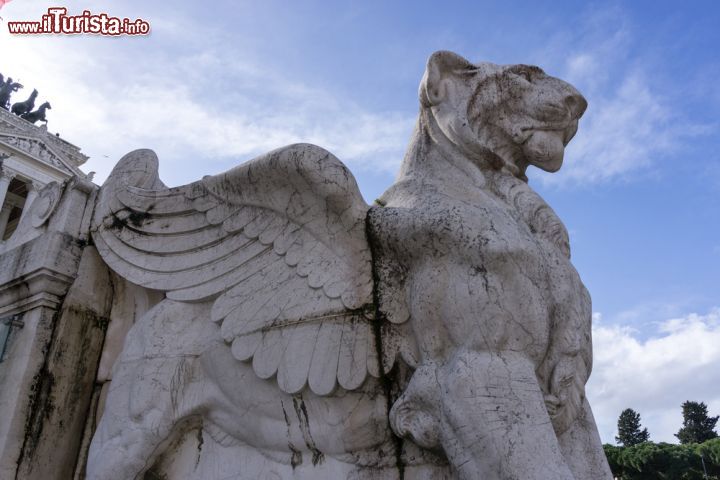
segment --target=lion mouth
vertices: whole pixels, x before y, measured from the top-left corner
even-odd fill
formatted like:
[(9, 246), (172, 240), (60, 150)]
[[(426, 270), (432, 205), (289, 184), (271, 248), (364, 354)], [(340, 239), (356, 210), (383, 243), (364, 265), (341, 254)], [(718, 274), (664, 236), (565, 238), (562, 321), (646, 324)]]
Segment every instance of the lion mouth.
[(567, 146), (575, 135), (578, 129), (578, 120), (576, 119), (569, 122), (558, 123), (554, 124), (547, 124), (540, 126), (536, 125), (522, 128), (523, 133), (527, 134), (526, 141), (531, 137), (533, 132), (541, 131), (552, 132), (556, 132), (562, 139), (563, 146)]
[(574, 120), (563, 130), (563, 145), (566, 147), (575, 135), (578, 129), (578, 120)]

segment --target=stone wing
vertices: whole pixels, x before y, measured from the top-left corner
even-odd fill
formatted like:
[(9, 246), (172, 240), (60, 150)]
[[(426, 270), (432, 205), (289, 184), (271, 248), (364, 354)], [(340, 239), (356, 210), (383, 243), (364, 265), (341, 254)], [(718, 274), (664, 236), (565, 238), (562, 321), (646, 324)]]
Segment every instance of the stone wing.
[(307, 385), (319, 396), (332, 393), (338, 384), (349, 391), (358, 388), (369, 374), (377, 378), (379, 369), (373, 326), (371, 255), (365, 234), (366, 205), (350, 172), (334, 155), (314, 145), (300, 144), (278, 149), (224, 173), (177, 188), (166, 188), (159, 179), (157, 156), (150, 150), (137, 150), (122, 158), (100, 191), (93, 220), (93, 239), (102, 257), (115, 272), (137, 285), (166, 292), (167, 298), (188, 302), (212, 301), (211, 319), (220, 325), (221, 334), (238, 360), (251, 360), (256, 374), (263, 379), (275, 376), (282, 391), (296, 394)]

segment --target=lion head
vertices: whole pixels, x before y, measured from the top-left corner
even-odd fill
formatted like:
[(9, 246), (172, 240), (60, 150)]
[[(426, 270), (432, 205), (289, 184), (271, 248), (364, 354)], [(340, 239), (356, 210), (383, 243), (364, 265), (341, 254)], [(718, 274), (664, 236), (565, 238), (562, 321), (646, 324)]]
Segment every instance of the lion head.
[(430, 57), (419, 90), (421, 104), (429, 122), (434, 122), (445, 137), (469, 158), (479, 164), (488, 163), (496, 167), (504, 167), (518, 177), (525, 179), (525, 170), (530, 164), (549, 172), (556, 172), (562, 165), (564, 149), (576, 132), (579, 120), (587, 106), (586, 100), (572, 85), (548, 75), (540, 67), (525, 65), (498, 65), (490, 63), (473, 64), (457, 54), (441, 50)]

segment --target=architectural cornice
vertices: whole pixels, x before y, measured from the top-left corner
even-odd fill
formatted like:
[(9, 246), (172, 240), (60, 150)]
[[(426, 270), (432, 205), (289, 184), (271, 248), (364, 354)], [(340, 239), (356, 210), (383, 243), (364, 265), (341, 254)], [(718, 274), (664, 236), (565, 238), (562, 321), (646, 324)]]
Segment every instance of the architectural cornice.
[(51, 306), (59, 301), (66, 292), (74, 278), (81, 253), (81, 249), (70, 235), (54, 232), (50, 232), (0, 256), (0, 314), (8, 314), (20, 312), (40, 300)]
[(80, 149), (57, 136), (50, 133), (45, 126), (37, 126), (7, 111), (0, 109), (0, 142), (25, 154), (33, 157), (56, 168), (67, 170), (72, 174), (85, 175), (77, 168), (86, 162), (88, 157), (80, 152)]

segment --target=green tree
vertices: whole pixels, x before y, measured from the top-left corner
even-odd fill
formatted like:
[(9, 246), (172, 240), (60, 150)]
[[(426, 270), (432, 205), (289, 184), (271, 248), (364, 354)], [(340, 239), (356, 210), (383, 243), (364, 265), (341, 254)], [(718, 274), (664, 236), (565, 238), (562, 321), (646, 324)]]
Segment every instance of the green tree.
[(603, 445), (613, 476), (622, 480), (720, 480), (720, 438), (697, 445), (682, 445), (663, 443), (644, 442), (631, 447), (620, 447), (607, 444)]
[(603, 448), (610, 467), (612, 473), (614, 477), (619, 478), (623, 478), (624, 470), (622, 460), (622, 455), (624, 448), (609, 444), (603, 444)]
[(706, 404), (702, 402), (697, 402), (687, 401), (682, 404), (683, 420), (683, 426), (675, 436), (678, 438), (681, 444), (702, 443), (708, 440), (718, 437), (718, 434), (714, 430), (720, 416), (709, 417)]
[(616, 441), (626, 447), (635, 445), (649, 441), (649, 434), (647, 428), (641, 429), (640, 414), (632, 409), (628, 408), (621, 413), (618, 420), (618, 435), (615, 437)]

